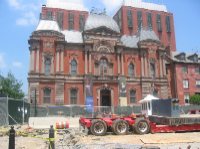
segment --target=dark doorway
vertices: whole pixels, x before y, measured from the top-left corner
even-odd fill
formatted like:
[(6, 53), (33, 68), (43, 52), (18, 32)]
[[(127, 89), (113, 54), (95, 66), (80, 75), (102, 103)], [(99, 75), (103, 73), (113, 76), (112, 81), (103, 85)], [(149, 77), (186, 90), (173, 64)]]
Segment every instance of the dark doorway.
[(100, 93), (101, 97), (101, 101), (100, 105), (103, 106), (111, 106), (111, 91), (107, 89), (103, 89), (103, 91), (102, 89)]

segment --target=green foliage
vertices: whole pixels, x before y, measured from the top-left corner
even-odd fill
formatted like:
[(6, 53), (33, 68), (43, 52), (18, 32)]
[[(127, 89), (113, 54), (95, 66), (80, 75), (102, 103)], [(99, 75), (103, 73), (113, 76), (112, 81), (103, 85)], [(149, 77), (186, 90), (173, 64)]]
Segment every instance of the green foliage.
[(21, 88), (23, 84), (22, 82), (17, 80), (11, 72), (9, 72), (6, 77), (2, 77), (4, 76), (0, 75), (0, 91), (2, 95), (10, 97), (16, 99), (22, 99), (24, 96), (24, 94)]
[(191, 96), (189, 102), (190, 100), (190, 104), (200, 105), (200, 95), (196, 94), (198, 95), (193, 95)]

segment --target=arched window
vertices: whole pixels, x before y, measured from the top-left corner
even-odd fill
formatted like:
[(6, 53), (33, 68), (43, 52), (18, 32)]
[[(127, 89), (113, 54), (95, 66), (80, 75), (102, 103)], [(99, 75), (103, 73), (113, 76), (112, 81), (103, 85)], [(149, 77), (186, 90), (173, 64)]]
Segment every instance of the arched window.
[(73, 59), (71, 62), (71, 75), (76, 75), (77, 73), (77, 64), (76, 60)]
[(150, 74), (152, 78), (155, 78), (156, 73), (155, 68), (155, 63), (150, 63)]
[(131, 62), (128, 67), (128, 75), (131, 77), (135, 76), (134, 75), (134, 66)]
[(136, 91), (134, 90), (130, 90), (130, 104), (136, 103)]
[(51, 89), (49, 88), (44, 88), (43, 93), (43, 103), (50, 103), (51, 101)]
[(70, 104), (77, 104), (77, 93), (78, 93), (77, 89), (71, 89), (70, 92)]
[(51, 69), (51, 58), (47, 57), (46, 59), (45, 57), (45, 75), (50, 75)]
[(99, 63), (100, 71), (100, 75), (104, 75), (108, 74), (108, 63), (106, 59), (104, 58), (100, 60), (100, 65)]

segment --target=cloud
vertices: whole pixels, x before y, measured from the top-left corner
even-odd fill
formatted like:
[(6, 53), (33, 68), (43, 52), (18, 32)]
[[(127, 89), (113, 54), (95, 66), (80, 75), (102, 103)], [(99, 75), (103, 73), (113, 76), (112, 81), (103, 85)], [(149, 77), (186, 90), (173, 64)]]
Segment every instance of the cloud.
[(20, 26), (24, 26), (35, 25), (38, 23), (38, 19), (40, 8), (41, 10), (42, 1), (44, 1), (45, 0), (40, 1), (42, 0), (28, 0), (30, 1), (24, 0), (8, 0), (8, 3), (11, 8), (15, 8), (13, 9), (19, 13), (22, 16), (16, 19), (16, 24)]
[(113, 12), (111, 11), (115, 10), (122, 4), (123, 0), (102, 0), (102, 2), (106, 8), (106, 10), (109, 12)]
[(22, 67), (22, 63), (17, 61), (14, 61), (12, 64), (13, 67), (20, 68)]
[(5, 59), (4, 58), (4, 54), (2, 53), (0, 53), (0, 69), (2, 69), (6, 67)]

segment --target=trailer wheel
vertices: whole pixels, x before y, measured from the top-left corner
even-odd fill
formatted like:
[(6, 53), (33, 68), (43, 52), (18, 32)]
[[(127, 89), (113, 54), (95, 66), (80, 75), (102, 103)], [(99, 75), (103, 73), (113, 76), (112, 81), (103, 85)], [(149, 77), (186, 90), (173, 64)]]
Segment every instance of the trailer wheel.
[(148, 121), (144, 119), (136, 119), (136, 121), (134, 125), (133, 124), (133, 128), (137, 134), (145, 134), (149, 133), (150, 129), (150, 127)]
[(127, 134), (128, 130), (128, 124), (125, 120), (117, 119), (119, 120), (115, 120), (113, 123), (112, 128), (113, 132), (117, 135), (123, 135)]
[(97, 120), (92, 120), (92, 124), (90, 128), (90, 132), (94, 135), (98, 136), (102, 136), (105, 135), (106, 131), (107, 133), (107, 127), (106, 123), (102, 120), (96, 119)]

